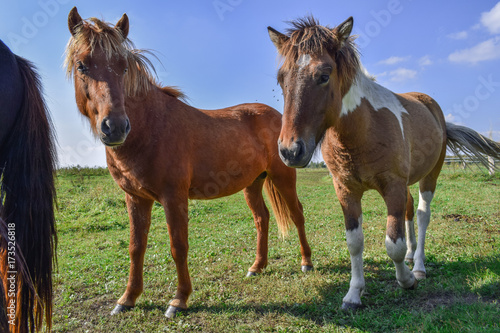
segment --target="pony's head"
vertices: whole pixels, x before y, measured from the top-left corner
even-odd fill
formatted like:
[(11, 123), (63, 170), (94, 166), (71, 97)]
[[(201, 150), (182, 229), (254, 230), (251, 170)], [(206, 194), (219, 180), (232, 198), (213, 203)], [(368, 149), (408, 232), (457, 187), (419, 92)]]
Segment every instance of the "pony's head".
[(71, 36), (67, 46), (65, 63), (68, 75), (74, 77), (76, 101), (80, 112), (89, 119), (94, 132), (106, 146), (118, 146), (124, 142), (131, 128), (130, 122), (126, 112), (125, 103), (126, 97), (140, 95), (147, 91), (153, 79), (150, 74), (149, 67), (150, 63), (139, 51), (134, 49), (132, 44), (127, 38), (129, 30), (129, 20), (125, 13), (114, 26), (95, 18), (83, 21), (75, 6), (70, 12), (68, 18), (68, 24)]
[(333, 125), (341, 112), (342, 104), (342, 99), (355, 79), (359, 66), (359, 58), (351, 36), (353, 21), (352, 16), (337, 27), (331, 28), (322, 26), (312, 17), (308, 17), (291, 22), (292, 27), (285, 35), (268, 26), (268, 31), (271, 39), (283, 59), (283, 63), (278, 72), (278, 81), (282, 88), (285, 102), (282, 127), (278, 143), (281, 158), (286, 165), (293, 167), (305, 167), (312, 157), (316, 147), (323, 137), (327, 128)]

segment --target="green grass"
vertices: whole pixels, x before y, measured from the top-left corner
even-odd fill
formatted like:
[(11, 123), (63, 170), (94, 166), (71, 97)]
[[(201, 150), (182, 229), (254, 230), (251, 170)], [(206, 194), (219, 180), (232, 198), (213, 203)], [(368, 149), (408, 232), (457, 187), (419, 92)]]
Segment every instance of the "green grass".
[[(298, 170), (298, 191), (305, 210), (307, 236), (313, 251), (314, 271), (306, 274), (300, 272), (300, 257), (297, 234), (292, 230), (288, 238), (281, 240), (273, 219), (270, 229), (269, 264), (267, 269), (256, 278), (243, 278), (254, 260), (256, 240), (253, 219), (241, 193), (216, 201), (190, 201), (189, 265), (194, 291), (190, 299), (189, 313), (168, 321), (163, 315), (175, 291), (177, 281), (174, 263), (170, 255), (168, 235), (162, 206), (154, 204), (153, 218), (145, 261), (144, 290), (134, 311), (110, 318), (109, 313), (126, 287), (129, 266), (128, 249), (129, 228), (123, 192), (115, 184), (105, 169), (62, 169), (58, 175), (58, 271), (55, 276), (54, 332), (328, 332), (500, 332), (500, 174), (490, 177), (483, 171), (447, 167), (443, 170), (432, 206), (431, 223), (427, 233), (426, 254), (427, 279), (421, 282), (416, 291), (404, 291), (397, 286), (394, 267), (384, 250), (386, 211), (380, 196), (372, 191), (365, 194), (363, 201), (365, 244), (364, 250), (366, 291), (362, 299), (365, 307), (356, 313), (345, 313), (339, 309), (350, 281), (350, 261), (346, 245), (342, 213), (326, 169)], [(412, 186), (412, 194), (418, 199), (418, 187)]]

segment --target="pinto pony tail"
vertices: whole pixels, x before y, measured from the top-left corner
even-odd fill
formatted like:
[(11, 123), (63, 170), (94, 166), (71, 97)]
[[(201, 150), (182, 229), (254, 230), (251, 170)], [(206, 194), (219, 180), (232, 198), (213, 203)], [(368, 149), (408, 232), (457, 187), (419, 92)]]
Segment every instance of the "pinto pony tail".
[[(7, 251), (0, 251), (0, 270), (3, 274), (4, 295), (10, 298), (8, 294), (7, 271), (15, 272), (15, 300), (16, 306), (14, 319), (10, 323), (10, 332), (30, 332), (41, 331), (44, 320), (47, 332), (51, 330), (53, 289), (52, 288), (52, 271), (55, 258), (57, 239), (54, 215), (55, 191), (54, 181), (55, 159), (55, 140), (52, 133), (52, 123), (41, 90), (41, 84), (39, 76), (30, 62), (16, 55), (16, 60), (23, 83), (24, 89), (22, 105), (10, 135), (2, 152), (0, 162), (0, 215), (4, 221), (1, 226), (2, 249), (15, 247), (15, 268), (8, 263), (13, 251), (8, 256)], [(9, 243), (12, 237), (16, 244)], [(11, 302), (13, 298), (6, 299)], [(5, 235), (10, 236), (6, 240)]]
[(279, 192), (272, 182), (271, 177), (267, 177), (264, 184), (265, 190), (268, 197), (271, 203), (272, 208), (278, 227), (279, 231), (283, 238), (287, 236), (292, 222), (291, 217), (291, 213), (283, 197)]
[(477, 158), (485, 167), (490, 168), (490, 163), (488, 160), (487, 155), (500, 160), (500, 144), (490, 139), (467, 127), (457, 125), (446, 122), (447, 145), (453, 152), (456, 155), (460, 158), (462, 162), (466, 162), (460, 154), (460, 151), (470, 158)]

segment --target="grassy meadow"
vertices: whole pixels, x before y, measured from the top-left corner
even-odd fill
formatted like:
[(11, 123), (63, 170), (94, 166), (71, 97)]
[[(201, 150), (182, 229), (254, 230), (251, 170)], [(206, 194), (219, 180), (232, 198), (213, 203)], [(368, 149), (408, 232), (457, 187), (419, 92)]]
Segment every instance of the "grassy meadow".
[[(447, 166), (442, 173), (432, 205), (432, 214), (426, 242), (427, 278), (413, 291), (405, 291), (397, 286), (394, 265), (385, 252), (386, 208), (377, 192), (367, 192), (363, 199), (365, 246), (364, 252), (366, 292), (362, 299), (365, 308), (355, 313), (345, 313), (339, 308), (349, 286), (350, 265), (341, 210), (326, 169), (298, 169), (298, 192), (305, 211), (307, 236), (313, 251), (314, 271), (305, 274), (300, 271), (299, 241), (294, 228), (283, 241), (272, 218), (270, 228), (269, 265), (261, 275), (253, 278), (244, 278), (255, 257), (256, 234), (252, 217), (241, 193), (216, 201), (190, 201), (189, 266), (194, 290), (190, 300), (189, 312), (169, 321), (163, 315), (175, 291), (177, 281), (174, 262), (171, 257), (166, 224), (162, 207), (155, 203), (144, 269), (144, 291), (133, 311), (110, 317), (110, 312), (126, 287), (129, 264), (128, 248), (129, 228), (124, 196), (105, 169), (62, 169), (57, 176), (58, 199), (57, 225), (58, 231), (58, 269), (55, 276), (54, 332), (500, 332), (500, 173), (490, 177), (484, 170), (464, 170)], [(414, 185), (411, 192), (418, 199), (418, 187)]]

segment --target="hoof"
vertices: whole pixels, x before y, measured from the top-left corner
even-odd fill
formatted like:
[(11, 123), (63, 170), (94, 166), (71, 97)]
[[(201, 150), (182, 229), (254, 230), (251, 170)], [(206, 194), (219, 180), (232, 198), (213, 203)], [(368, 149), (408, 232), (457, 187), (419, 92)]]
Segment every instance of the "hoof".
[(426, 279), (426, 272), (422, 271), (413, 271), (413, 273), (415, 277), (417, 280), (421, 280)]
[(125, 305), (117, 304), (113, 310), (112, 310), (110, 314), (112, 315), (116, 315), (120, 313), (126, 312), (132, 309), (133, 307), (134, 306), (129, 306)]
[(307, 272), (312, 271), (314, 269), (313, 266), (306, 265), (302, 265), (301, 268), (302, 272), (306, 273)]
[(341, 309), (344, 311), (349, 312), (355, 312), (359, 309), (362, 308), (362, 304), (358, 304), (352, 303), (343, 302), (342, 305)]
[(174, 318), (177, 314), (177, 313), (181, 312), (185, 312), (188, 310), (183, 308), (177, 307), (170, 305), (165, 313), (165, 317), (169, 318), (170, 319)]
[(414, 284), (408, 288), (405, 289), (408, 290), (416, 290), (418, 285), (418, 281), (419, 281), (416, 277), (414, 283)]
[(248, 271), (246, 275), (247, 279), (249, 277), (254, 277), (258, 275), (258, 273), (250, 271)]

